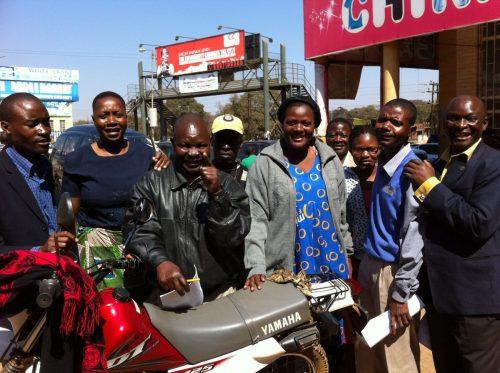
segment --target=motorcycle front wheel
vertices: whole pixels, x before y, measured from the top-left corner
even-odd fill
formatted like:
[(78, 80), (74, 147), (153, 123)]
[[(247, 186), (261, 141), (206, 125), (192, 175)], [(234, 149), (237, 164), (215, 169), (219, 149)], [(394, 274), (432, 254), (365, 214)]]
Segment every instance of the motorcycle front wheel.
[(259, 372), (264, 373), (329, 373), (329, 367), (326, 353), (321, 345), (318, 344), (300, 353), (287, 353), (271, 364)]

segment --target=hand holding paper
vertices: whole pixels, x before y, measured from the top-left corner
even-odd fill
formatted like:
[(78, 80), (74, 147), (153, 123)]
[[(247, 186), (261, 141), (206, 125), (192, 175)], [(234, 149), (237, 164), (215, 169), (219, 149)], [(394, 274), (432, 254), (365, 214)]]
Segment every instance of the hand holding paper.
[(185, 281), (188, 285), (189, 289), (184, 295), (180, 295), (176, 290), (171, 291), (160, 296), (160, 300), (164, 309), (173, 310), (178, 310), (183, 309), (194, 308), (202, 304), (204, 299), (204, 295), (201, 286), (200, 280), (198, 277), (196, 266), (195, 267), (195, 274), (193, 278)]
[[(390, 314), (388, 310), (380, 315), (370, 320), (362, 331), (362, 334), (369, 347), (372, 347), (379, 342), (385, 338), (391, 331), (390, 320)], [(408, 301), (408, 307), (410, 315), (413, 316), (419, 312), (424, 306), (423, 302), (418, 297), (417, 295), (413, 295)]]

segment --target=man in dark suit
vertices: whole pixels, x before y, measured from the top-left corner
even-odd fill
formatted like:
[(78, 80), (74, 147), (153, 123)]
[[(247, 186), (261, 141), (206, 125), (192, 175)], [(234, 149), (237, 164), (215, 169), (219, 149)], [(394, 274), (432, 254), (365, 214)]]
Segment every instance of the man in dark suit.
[(426, 211), (426, 224), (424, 256), (427, 279), (430, 300), (427, 305), (431, 340), (435, 364), (438, 373), (467, 372), (500, 373), (500, 170), (500, 152), (488, 146), (480, 138), (487, 125), (486, 111), (483, 102), (475, 96), (458, 96), (450, 101), (446, 111), (445, 128), (450, 141), (450, 147), (441, 157), (434, 170), (428, 162), (412, 161), (406, 167), (406, 174), (418, 189), (414, 194)]
[(53, 189), (52, 169), (46, 156), (50, 142), (50, 118), (46, 108), (40, 100), (31, 94), (23, 93), (16, 93), (5, 98), (0, 104), (0, 121), (3, 131), (6, 135), (8, 145), (0, 153), (0, 253), (17, 249), (38, 250), (52, 252), (56, 250), (55, 242), (57, 238), (59, 248), (65, 248), (69, 241), (74, 240), (74, 236), (67, 232), (56, 233), (56, 222)]
[[(33, 95), (25, 93), (16, 93), (5, 98), (0, 104), (0, 121), (3, 132), (7, 138), (7, 145), (0, 153), (0, 254), (13, 250), (37, 250), (54, 253), (57, 249), (65, 249), (69, 242), (76, 240), (70, 232), (55, 232), (57, 227), (53, 193), (52, 169), (46, 155), (49, 147), (51, 129), (47, 110), (41, 101)], [(47, 332), (43, 337), (43, 345), (48, 346), (52, 344), (68, 349), (61, 340)], [(60, 356), (73, 356), (55, 350), (54, 367), (67, 365), (69, 360)], [(0, 334), (0, 356), (11, 337), (10, 333), (3, 331)], [(8, 320), (0, 319), (2, 327), (8, 327)]]

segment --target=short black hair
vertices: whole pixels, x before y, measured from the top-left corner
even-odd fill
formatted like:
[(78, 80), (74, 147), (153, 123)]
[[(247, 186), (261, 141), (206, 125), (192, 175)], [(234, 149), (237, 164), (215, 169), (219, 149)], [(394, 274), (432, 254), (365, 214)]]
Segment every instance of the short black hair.
[(282, 102), (278, 110), (277, 114), (279, 122), (283, 125), (288, 108), (292, 106), (308, 105), (312, 109), (314, 116), (314, 122), (316, 129), (320, 125), (321, 121), (321, 113), (320, 109), (318, 105), (315, 101), (310, 98), (306, 96), (295, 96), (288, 98)]
[(346, 118), (340, 117), (335, 117), (337, 118), (333, 118), (329, 123), (327, 127), (327, 129), (331, 127), (334, 123), (338, 123), (345, 124), (352, 132), (353, 126), (352, 121)]
[(349, 137), (349, 147), (351, 148), (353, 143), (355, 139), (363, 135), (370, 135), (374, 137), (376, 140), (376, 132), (374, 128), (370, 125), (363, 125), (361, 126), (354, 126), (354, 127)]
[(400, 107), (409, 111), (410, 113), (410, 117), (409, 121), (410, 127), (414, 125), (417, 119), (417, 109), (415, 105), (410, 101), (402, 98), (398, 98), (396, 99), (390, 100), (390, 101), (383, 105), (384, 106)]
[(92, 110), (94, 111), (97, 105), (97, 102), (101, 99), (111, 97), (115, 98), (121, 101), (121, 102), (126, 109), (126, 105), (125, 101), (122, 96), (112, 91), (105, 91), (100, 93), (96, 96), (95, 97), (92, 102)]
[(29, 93), (23, 92), (17, 92), (19, 93), (14, 93), (8, 96), (0, 102), (0, 121), (10, 122), (12, 115), (12, 109), (15, 104), (19, 101), (25, 100), (28, 101), (36, 101), (41, 103), (41, 100), (34, 95)]

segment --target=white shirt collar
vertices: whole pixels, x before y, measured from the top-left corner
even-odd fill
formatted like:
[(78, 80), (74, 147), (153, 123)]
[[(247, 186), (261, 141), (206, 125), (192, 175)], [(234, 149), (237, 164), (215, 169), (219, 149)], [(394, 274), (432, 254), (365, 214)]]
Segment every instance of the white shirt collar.
[(407, 145), (402, 148), (401, 148), (399, 152), (395, 155), (387, 162), (383, 165), (383, 168), (389, 176), (390, 177), (392, 177), (395, 172), (400, 165), (401, 163), (407, 155), (411, 152), (411, 148), (410, 144), (405, 144)]

